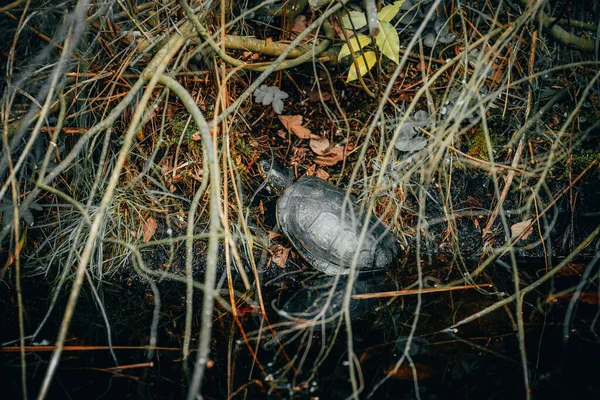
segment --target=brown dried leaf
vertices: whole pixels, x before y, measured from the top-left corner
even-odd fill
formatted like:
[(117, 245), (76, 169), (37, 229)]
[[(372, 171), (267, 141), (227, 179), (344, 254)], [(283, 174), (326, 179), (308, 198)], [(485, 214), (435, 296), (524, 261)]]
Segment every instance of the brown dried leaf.
[[(414, 379), (413, 370), (411, 367), (403, 363), (400, 367), (391, 367), (386, 370), (387, 375), (394, 379), (403, 380), (407, 380), (411, 381)], [(416, 375), (417, 380), (421, 380), (430, 378), (435, 375), (436, 371), (430, 366), (425, 364), (415, 364), (414, 367), (416, 371)]]
[(524, 221), (511, 225), (511, 238), (515, 238), (520, 237), (520, 240), (525, 240), (532, 233), (533, 227), (532, 222), (532, 218)]
[(316, 172), (315, 176), (324, 180), (328, 180), (330, 178), (330, 174), (323, 170), (324, 169), (319, 168)]
[(320, 155), (315, 159), (315, 163), (324, 166), (332, 166), (336, 164), (344, 159), (344, 149), (343, 145), (338, 147), (334, 147), (325, 155)]
[(291, 29), (292, 32), (296, 33), (300, 33), (304, 31), (307, 27), (307, 17), (304, 15), (299, 15), (295, 18), (294, 25)]
[(283, 139), (286, 139), (287, 138), (287, 134), (286, 132), (282, 130), (278, 130), (276, 134)]
[(580, 277), (585, 271), (589, 265), (588, 263), (569, 263), (556, 274), (557, 277), (563, 277), (567, 276), (569, 277), (573, 276)]
[(280, 245), (275, 245), (270, 248), (273, 258), (273, 262), (281, 268), (284, 268), (288, 258), (291, 248), (286, 248)]
[(163, 176), (169, 174), (172, 168), (173, 156), (168, 156), (164, 158), (163, 158), (159, 165), (162, 177)]
[(260, 200), (258, 205), (260, 214), (263, 215), (265, 214), (264, 205), (262, 201), (263, 200)]
[(152, 217), (148, 217), (142, 227), (143, 233), (143, 242), (145, 243), (149, 242), (152, 237), (155, 233), (158, 225), (156, 220)]
[(309, 103), (310, 102), (320, 102), (322, 97), (323, 102), (331, 99), (331, 93), (317, 90), (312, 90), (308, 92)]
[(318, 136), (311, 133), (311, 131), (303, 126), (302, 125), (302, 116), (298, 115), (290, 116), (279, 115), (281, 116), (277, 116), (284, 126), (289, 132), (294, 134), (301, 139), (319, 138)]
[(294, 146), (292, 148), (293, 156), (291, 162), (297, 164), (303, 162), (308, 155), (310, 151), (310, 150), (304, 147), (300, 147)]
[(260, 54), (251, 52), (250, 51), (246, 51), (242, 53), (242, 59), (247, 60), (255, 61), (259, 59), (260, 58)]
[[(346, 29), (341, 26), (337, 21), (338, 20), (335, 20), (331, 22), (334, 29), (337, 34), (338, 38), (345, 42), (345, 37), (351, 37), (354, 33), (352, 30)], [(345, 29), (346, 33), (346, 35), (345, 36), (341, 29)]]
[(306, 170), (306, 175), (310, 176), (314, 176), (316, 172), (316, 166), (317, 165), (313, 164)]
[[(577, 297), (577, 300), (584, 303), (595, 305), (600, 304), (600, 293), (596, 292), (580, 292)], [(558, 300), (573, 301), (574, 299), (574, 293), (568, 293), (554, 296), (549, 296), (548, 301), (556, 299)]]
[(311, 139), (309, 144), (311, 149), (318, 155), (324, 155), (328, 153), (330, 148), (329, 139), (320, 137), (316, 139), (314, 138)]
[(272, 240), (279, 237), (282, 237), (282, 234), (271, 231), (268, 231), (268, 236), (270, 240)]

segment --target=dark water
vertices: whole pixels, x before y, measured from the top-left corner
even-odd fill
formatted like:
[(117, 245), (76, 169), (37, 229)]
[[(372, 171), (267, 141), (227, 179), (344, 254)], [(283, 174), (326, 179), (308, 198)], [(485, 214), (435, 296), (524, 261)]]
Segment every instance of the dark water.
[[(491, 266), (477, 283), (493, 283), (494, 287), (422, 294), (420, 307), (416, 295), (351, 301), (353, 357), (362, 398), (414, 399), (417, 394), (423, 399), (463, 398), (467, 399), (524, 398), (523, 370), (519, 350), (514, 302), (449, 332), (443, 331), (457, 322), (490, 306), (514, 290), (510, 273), (502, 268)], [(328, 308), (319, 319), (315, 317), (325, 304), (333, 280), (299, 274), (293, 279), (283, 279), (263, 288), (268, 324), (258, 311), (255, 293), (250, 295), (251, 300), (237, 304), (242, 314), (237, 323), (226, 310), (218, 308), (215, 313), (210, 367), (206, 373), (202, 392), (207, 399), (242, 398), (301, 398), (342, 399), (353, 393), (349, 379), (348, 338), (345, 326), (336, 316), (344, 295), (342, 290), (335, 291)], [(180, 358), (185, 309), (184, 288), (166, 282), (159, 284), (161, 306), (157, 332), (159, 349), (150, 360), (147, 350), (156, 298), (146, 284), (104, 285), (100, 292), (110, 324), (113, 346), (134, 346), (114, 349), (119, 367), (129, 367), (118, 371), (108, 349), (65, 351), (50, 391), (50, 398), (142, 398), (175, 399), (185, 397), (193, 364)], [(529, 379), (534, 398), (600, 398), (597, 362), (600, 358), (600, 341), (595, 330), (599, 311), (597, 285), (584, 287), (584, 295), (577, 303), (568, 326), (569, 338), (564, 337), (565, 316), (569, 305), (569, 296), (548, 300), (548, 295), (577, 284), (585, 263), (580, 263), (524, 299), (523, 315)], [(108, 344), (106, 325), (87, 288), (83, 293), (74, 316), (67, 346), (104, 346)], [(368, 293), (399, 289), (416, 280), (416, 267), (407, 265), (397, 274), (363, 276), (355, 286), (355, 293)], [(26, 334), (34, 332), (47, 310), (49, 287), (25, 281)], [(0, 341), (5, 343), (18, 337), (15, 292), (5, 288), (0, 299)], [(4, 398), (20, 397), (20, 354), (5, 351), (0, 353)], [(37, 395), (51, 351), (27, 351), (28, 397)], [(460, 268), (443, 261), (424, 266), (423, 275), (446, 281), (461, 276)], [(62, 298), (60, 304), (35, 340), (52, 342), (56, 335), (66, 300)], [(536, 262), (527, 261), (521, 265), (524, 284), (532, 282), (542, 269)], [(193, 349), (197, 344), (201, 293), (196, 291)], [(407, 342), (413, 325), (417, 326), (408, 347)], [(394, 370), (406, 349), (405, 362)]]

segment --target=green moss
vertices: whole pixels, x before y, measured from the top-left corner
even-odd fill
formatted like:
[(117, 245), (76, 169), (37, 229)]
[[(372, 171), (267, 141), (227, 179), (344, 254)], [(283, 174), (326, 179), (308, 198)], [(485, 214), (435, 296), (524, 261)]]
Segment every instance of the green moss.
[(188, 118), (176, 117), (170, 121), (171, 139), (177, 142), (182, 134), (184, 135), (184, 142), (188, 143), (193, 142), (192, 136), (198, 132), (198, 128), (194, 121), (190, 121), (188, 125)]
[[(488, 149), (486, 142), (486, 135), (481, 126), (470, 137), (468, 154), (478, 159), (488, 161), (490, 160)], [(490, 132), (490, 138), (492, 142), (492, 148), (494, 148), (496, 141), (496, 135), (492, 132)]]
[[(600, 152), (596, 151), (592, 149), (588, 149), (575, 154), (575, 152), (572, 156), (572, 165), (573, 173), (578, 174), (585, 170), (594, 160), (598, 160), (596, 162), (600, 163)], [(600, 173), (600, 169), (599, 169), (597, 164), (589, 173), (596, 175)]]

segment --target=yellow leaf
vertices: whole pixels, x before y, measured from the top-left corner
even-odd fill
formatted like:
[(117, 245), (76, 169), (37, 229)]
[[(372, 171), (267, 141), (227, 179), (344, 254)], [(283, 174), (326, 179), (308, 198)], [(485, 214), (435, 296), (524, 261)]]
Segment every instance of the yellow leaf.
[(402, 1), (397, 1), (382, 8), (378, 13), (378, 18), (380, 22), (390, 22), (398, 13), (400, 9), (400, 8), (404, 2), (404, 0), (400, 0)]
[(367, 35), (358, 34), (349, 38), (348, 43), (344, 44), (340, 51), (338, 56), (338, 60), (346, 56), (350, 55), (350, 49), (349, 45), (351, 45), (353, 52), (357, 52), (361, 50), (366, 46), (371, 43), (371, 39)]
[(398, 34), (393, 26), (389, 22), (385, 22), (381, 21), (380, 24), (381, 29), (379, 33), (376, 38), (376, 42), (378, 46), (384, 55), (397, 64), (399, 63), (399, 38)]
[(342, 19), (342, 26), (347, 29), (359, 29), (365, 26), (367, 23), (364, 13), (356, 11), (351, 11), (344, 15)]
[[(376, 56), (375, 52), (369, 51), (360, 56), (357, 59), (357, 63), (359, 67), (359, 72), (361, 76), (365, 75), (373, 66), (376, 62)], [(354, 64), (352, 64), (349, 71), (347, 81), (345, 82), (350, 82), (358, 79), (358, 75)], [(364, 63), (366, 59), (366, 64)]]

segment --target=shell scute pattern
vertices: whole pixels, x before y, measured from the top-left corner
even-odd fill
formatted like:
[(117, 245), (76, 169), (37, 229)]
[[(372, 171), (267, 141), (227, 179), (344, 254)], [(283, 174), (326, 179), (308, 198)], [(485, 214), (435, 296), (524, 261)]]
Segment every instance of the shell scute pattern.
[(344, 204), (345, 191), (329, 184), (321, 179), (307, 176), (300, 179), (285, 190), (279, 201), (277, 208), (277, 215), (280, 227), (303, 257), (316, 268), (328, 274), (347, 274), (355, 252), (359, 251), (357, 266), (358, 270), (369, 270), (386, 269), (392, 264), (399, 253), (399, 249), (394, 236), (380, 220), (373, 216), (369, 222), (369, 229), (359, 249), (357, 240), (366, 221), (359, 214), (359, 207), (352, 198)]

